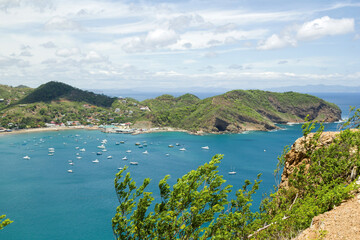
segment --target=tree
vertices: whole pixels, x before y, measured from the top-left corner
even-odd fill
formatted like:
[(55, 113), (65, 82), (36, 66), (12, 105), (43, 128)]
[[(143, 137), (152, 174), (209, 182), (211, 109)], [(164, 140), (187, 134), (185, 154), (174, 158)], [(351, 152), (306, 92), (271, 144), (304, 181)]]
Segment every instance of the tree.
[(6, 215), (1, 215), (0, 218), (0, 230), (1, 230), (6, 226), (12, 223), (12, 222), (14, 222), (9, 219), (5, 219), (6, 217)]
[(261, 181), (256, 180), (250, 191), (246, 188), (252, 183), (247, 179), (242, 189), (238, 190), (236, 194), (236, 200), (228, 201), (228, 195), (231, 190), (232, 185), (222, 186), (225, 181), (218, 173), (217, 169), (223, 155), (215, 155), (210, 162), (205, 164), (190, 172), (178, 179), (171, 189), (167, 182), (169, 175), (165, 176), (159, 183), (161, 202), (154, 204), (154, 212), (149, 212), (149, 207), (151, 206), (154, 199), (151, 192), (144, 192), (150, 181), (147, 177), (140, 187), (136, 187), (136, 183), (132, 180), (129, 172), (123, 177), (126, 167), (117, 174), (114, 182), (117, 196), (120, 204), (116, 209), (116, 213), (112, 220), (112, 225), (113, 231), (117, 239), (205, 239), (210, 238), (219, 239), (225, 236), (232, 238), (246, 237), (250, 231), (251, 225), (259, 214), (250, 212), (250, 208), (252, 200), (251, 196), (258, 188)]
[[(231, 191), (232, 186), (224, 186), (225, 181), (218, 173), (217, 169), (223, 155), (215, 155), (210, 162), (203, 165), (181, 177), (171, 188), (167, 182), (170, 176), (166, 176), (159, 183), (161, 201), (155, 204), (151, 192), (145, 192), (146, 188), (151, 180), (147, 178), (139, 188), (128, 173), (124, 176), (125, 168), (116, 174), (115, 187), (120, 205), (116, 208), (116, 213), (112, 220), (113, 231), (117, 239), (287, 239), (294, 238), (302, 230), (309, 227), (314, 216), (330, 210), (352, 196), (352, 192), (360, 186), (355, 182), (359, 175), (357, 171), (360, 167), (360, 132), (347, 129), (339, 132), (331, 143), (323, 144), (321, 139), (324, 129), (324, 125), (309, 121), (302, 126), (304, 139), (303, 148), (298, 154), (301, 160), (287, 177), (288, 183), (287, 187), (274, 186), (275, 192), (262, 199), (258, 213), (250, 210), (253, 194), (258, 190), (260, 182), (260, 173), (253, 185), (248, 179), (242, 188), (236, 192), (236, 199), (229, 199), (228, 195)], [(292, 159), (286, 156), (289, 148), (285, 147), (282, 155), (278, 157), (278, 164), (274, 174), (276, 178), (280, 177), (281, 169)], [(352, 119), (354, 127), (359, 127), (359, 114), (355, 114)], [(316, 132), (309, 133), (317, 128)], [(153, 206), (153, 212), (149, 209)]]

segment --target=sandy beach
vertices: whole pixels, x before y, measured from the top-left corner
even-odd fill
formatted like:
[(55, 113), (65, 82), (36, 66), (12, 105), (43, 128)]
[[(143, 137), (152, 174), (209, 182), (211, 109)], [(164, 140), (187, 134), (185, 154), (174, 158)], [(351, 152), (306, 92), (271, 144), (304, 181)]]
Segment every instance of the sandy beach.
[(35, 128), (25, 129), (13, 130), (10, 132), (0, 132), (0, 137), (1, 135), (16, 134), (30, 133), (39, 132), (58, 131), (71, 130), (77, 130), (81, 129), (88, 130), (100, 130), (102, 129), (98, 127), (78, 126), (67, 126), (65, 127), (53, 127)]

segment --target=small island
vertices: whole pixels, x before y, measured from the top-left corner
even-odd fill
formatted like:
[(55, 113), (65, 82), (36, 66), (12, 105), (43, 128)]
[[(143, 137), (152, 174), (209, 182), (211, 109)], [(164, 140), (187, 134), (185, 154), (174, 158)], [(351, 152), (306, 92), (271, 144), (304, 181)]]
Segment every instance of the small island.
[(160, 130), (182, 130), (197, 134), (210, 133), (238, 133), (255, 130), (266, 131), (279, 128), (275, 124), (298, 123), (303, 122), (306, 115), (311, 120), (333, 122), (341, 119), (341, 110), (336, 105), (311, 95), (292, 92), (279, 93), (259, 90), (234, 90), (217, 96), (201, 99), (191, 93), (176, 97), (166, 94), (153, 99), (141, 101), (131, 98), (117, 98), (82, 90), (60, 82), (49, 82), (34, 89), (24, 86), (12, 87), (0, 84), (0, 109), (1, 113), (0, 124), (3, 132), (9, 129), (24, 129), (62, 126), (63, 127), (85, 127), (92, 128), (107, 125), (112, 125), (125, 130), (120, 132), (132, 132), (127, 130), (134, 129), (138, 132), (147, 132), (151, 129)]

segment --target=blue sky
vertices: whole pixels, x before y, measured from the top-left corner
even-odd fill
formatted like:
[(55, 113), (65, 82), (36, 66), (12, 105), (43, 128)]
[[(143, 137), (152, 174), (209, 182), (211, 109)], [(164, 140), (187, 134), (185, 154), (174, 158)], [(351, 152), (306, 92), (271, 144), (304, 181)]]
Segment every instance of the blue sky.
[(360, 1), (302, 1), (240, 0), (206, 1), (202, 0), (180, 1), (163, 1), (47, 0), (0, 0), (0, 84), (15, 85), (23, 84), (34, 87), (49, 81), (61, 81), (84, 89), (114, 89), (148, 91), (217, 91), (235, 89), (258, 89), (314, 84), (354, 86), (360, 86), (360, 28)]

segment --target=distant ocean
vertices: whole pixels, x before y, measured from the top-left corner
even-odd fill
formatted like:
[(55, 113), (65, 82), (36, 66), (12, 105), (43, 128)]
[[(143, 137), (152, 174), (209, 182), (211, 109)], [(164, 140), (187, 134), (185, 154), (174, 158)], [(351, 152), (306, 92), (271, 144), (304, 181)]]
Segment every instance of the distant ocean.
[[(292, 144), (301, 135), (301, 125), (280, 125), (282, 130), (267, 132), (249, 132), (241, 134), (213, 135), (197, 136), (175, 132), (134, 135), (106, 134), (98, 131), (76, 130), (5, 135), (0, 135), (0, 214), (5, 214), (15, 222), (0, 232), (0, 239), (9, 240), (40, 240), (57, 239), (82, 240), (113, 239), (111, 221), (118, 203), (114, 190), (113, 181), (118, 168), (128, 165), (130, 161), (137, 161), (140, 165), (128, 167), (138, 186), (146, 176), (152, 179), (148, 191), (154, 192), (154, 197), (158, 198), (157, 182), (167, 174), (171, 175), (170, 184), (175, 183), (177, 179), (189, 171), (210, 160), (212, 156), (218, 153), (224, 154), (224, 158), (219, 168), (219, 172), (227, 180), (226, 184), (234, 185), (232, 194), (241, 187), (245, 179), (254, 180), (258, 173), (263, 173), (261, 187), (255, 197), (254, 205), (258, 206), (263, 194), (271, 191), (275, 183), (273, 174), (277, 161), (277, 157), (282, 151), (284, 146)], [(328, 94), (313, 94), (339, 105), (346, 119), (350, 105), (360, 107), (360, 94)], [(336, 123), (325, 124), (325, 130), (332, 131), (339, 127)], [(98, 147), (103, 139), (107, 139), (106, 152), (101, 151)], [(142, 148), (136, 147), (134, 142), (145, 142), (149, 146)], [(54, 156), (48, 155), (48, 148), (55, 148)], [(232, 176), (227, 173), (233, 169), (238, 173)], [(125, 144), (115, 145), (119, 140), (126, 140)], [(181, 144), (169, 149), (168, 144)], [(203, 150), (201, 146), (209, 146), (209, 150)], [(30, 160), (25, 160), (23, 156), (29, 156)], [(127, 155), (127, 162), (121, 159)], [(179, 151), (183, 146), (187, 151)], [(97, 158), (100, 163), (92, 163)], [(148, 95), (143, 98), (157, 97)], [(75, 164), (70, 166), (69, 159)], [(67, 173), (70, 168), (74, 173)], [(100, 151), (103, 155), (95, 155)], [(131, 149), (131, 154), (125, 151)], [(143, 154), (146, 149), (149, 154)], [(84, 152), (79, 149), (85, 148)], [(106, 158), (111, 155), (111, 159)]]

